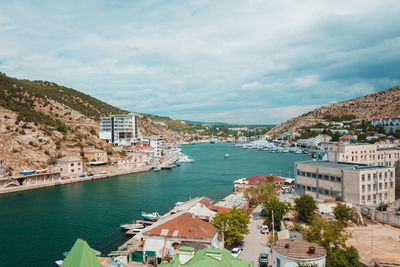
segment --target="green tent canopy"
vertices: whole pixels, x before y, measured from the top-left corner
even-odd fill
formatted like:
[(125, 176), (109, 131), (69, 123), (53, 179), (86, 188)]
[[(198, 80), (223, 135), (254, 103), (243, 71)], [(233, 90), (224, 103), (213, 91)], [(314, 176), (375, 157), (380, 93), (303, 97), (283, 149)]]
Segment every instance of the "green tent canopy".
[(86, 241), (80, 238), (78, 238), (62, 265), (62, 267), (103, 267), (103, 266), (97, 258), (90, 247)]

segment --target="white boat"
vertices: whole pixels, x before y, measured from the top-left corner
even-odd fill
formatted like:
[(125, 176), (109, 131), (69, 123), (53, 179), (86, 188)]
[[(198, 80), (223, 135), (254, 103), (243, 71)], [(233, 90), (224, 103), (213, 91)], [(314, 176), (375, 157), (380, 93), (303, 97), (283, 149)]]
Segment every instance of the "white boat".
[(212, 134), (212, 137), (210, 139), (210, 144), (213, 144), (217, 142), (216, 138), (215, 140)]
[(142, 229), (144, 228), (143, 224), (123, 224), (125, 225), (121, 225), (120, 227), (125, 230), (138, 229)]
[(146, 220), (155, 221), (162, 217), (162, 216), (159, 215), (158, 212), (148, 213), (142, 212), (141, 214), (143, 219)]
[(231, 156), (229, 154), (225, 154), (224, 156), (225, 158), (229, 158)]
[(60, 267), (61, 267), (64, 261), (63, 260), (59, 260), (55, 262), (56, 265)]
[(161, 166), (159, 165), (157, 165), (154, 169), (154, 171), (160, 171), (161, 170)]

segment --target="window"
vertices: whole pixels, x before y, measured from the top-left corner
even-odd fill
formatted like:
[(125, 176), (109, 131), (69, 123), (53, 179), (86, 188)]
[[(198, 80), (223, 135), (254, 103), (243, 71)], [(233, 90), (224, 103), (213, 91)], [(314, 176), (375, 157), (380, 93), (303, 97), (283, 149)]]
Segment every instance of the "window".
[(75, 166), (74, 165), (74, 163), (71, 163), (71, 167)]
[(363, 179), (361, 179), (363, 183), (365, 180), (365, 175), (363, 173), (361, 178)]
[(390, 189), (393, 189), (393, 182), (390, 182)]
[(309, 172), (307, 172), (307, 177), (311, 177), (311, 173)]
[(376, 173), (374, 173), (373, 176), (374, 179), (376, 179)]
[(387, 177), (387, 173), (386, 171), (384, 175), (385, 177), (386, 179)]
[(302, 171), (301, 174), (302, 176), (306, 176), (304, 171)]
[(336, 177), (336, 182), (341, 182), (341, 177)]
[(299, 169), (297, 169), (297, 175), (301, 175), (299, 174), (301, 173)]
[(80, 162), (76, 165), (80, 166), (82, 164)]
[(334, 181), (333, 182), (337, 179), (333, 176), (330, 176), (330, 181)]
[(382, 183), (379, 183), (379, 190), (382, 190)]
[(329, 180), (329, 176), (328, 175), (324, 175), (324, 180), (330, 181)]
[(324, 190), (324, 194), (329, 196), (329, 190)]
[(379, 180), (383, 179), (382, 178), (382, 173), (379, 173)]
[(368, 184), (368, 192), (371, 192), (371, 186), (372, 185)]
[(74, 169), (71, 169), (71, 172), (74, 172)]
[(373, 190), (376, 191), (376, 184), (373, 184)]
[(371, 174), (368, 174), (368, 181), (372, 180), (371, 179)]
[(323, 175), (322, 174), (318, 174), (318, 178), (321, 179), (323, 178)]
[(314, 187), (312, 187), (312, 192), (316, 192), (316, 188)]
[(365, 185), (362, 185), (362, 192), (365, 192)]
[(388, 197), (387, 193), (384, 193), (384, 198), (387, 199)]
[(312, 173), (312, 178), (316, 178), (316, 173)]
[(365, 202), (365, 196), (362, 196), (362, 201)]
[(368, 201), (372, 200), (371, 199), (371, 196), (369, 194), (368, 196)]
[(384, 188), (385, 189), (387, 189), (388, 185), (387, 181), (386, 183), (385, 181)]
[(311, 191), (311, 187), (309, 186), (307, 186), (307, 191)]

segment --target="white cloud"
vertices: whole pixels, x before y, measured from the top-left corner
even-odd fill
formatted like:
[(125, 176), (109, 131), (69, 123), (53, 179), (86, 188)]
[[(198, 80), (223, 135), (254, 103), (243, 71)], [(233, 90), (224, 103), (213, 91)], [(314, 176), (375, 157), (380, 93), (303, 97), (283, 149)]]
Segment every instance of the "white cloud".
[(261, 82), (256, 81), (255, 82), (247, 83), (241, 86), (241, 89), (244, 90), (248, 90), (259, 89), (263, 87), (263, 84), (259, 83)]

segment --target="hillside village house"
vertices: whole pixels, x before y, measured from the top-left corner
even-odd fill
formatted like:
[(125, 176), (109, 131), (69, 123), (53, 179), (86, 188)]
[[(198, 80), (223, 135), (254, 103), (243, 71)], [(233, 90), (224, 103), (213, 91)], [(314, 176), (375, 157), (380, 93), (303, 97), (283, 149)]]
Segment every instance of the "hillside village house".
[(84, 151), (84, 157), (88, 159), (89, 162), (96, 162), (107, 163), (108, 161), (107, 152), (102, 150), (94, 149), (90, 150)]
[(57, 158), (56, 169), (61, 173), (61, 177), (67, 177), (74, 178), (79, 176), (83, 174), (84, 171), (82, 159), (81, 159), (77, 157), (63, 157), (58, 159)]
[(160, 157), (162, 156), (162, 152), (165, 148), (165, 144), (162, 136), (158, 135), (152, 135), (154, 136), (149, 136), (141, 138), (143, 145), (146, 145), (150, 147), (154, 148), (154, 156), (156, 157)]
[(319, 200), (334, 199), (337, 197), (342, 197), (344, 201), (357, 204), (376, 206), (382, 203), (389, 203), (395, 200), (395, 167), (370, 165), (353, 163), (322, 161), (305, 161), (296, 163), (296, 180), (297, 182), (296, 189), (302, 193), (306, 193)]
[(400, 116), (395, 116), (391, 117), (386, 117), (376, 118), (372, 119), (371, 124), (375, 127), (379, 126), (383, 126), (386, 133), (393, 133), (400, 130)]
[(356, 143), (358, 139), (357, 135), (346, 135), (339, 137), (339, 141), (346, 144), (355, 143)]
[(299, 146), (308, 147), (318, 147), (320, 143), (326, 143), (331, 142), (332, 138), (330, 137), (332, 136), (326, 135), (321, 134), (315, 137), (316, 138), (300, 139), (296, 142)]

